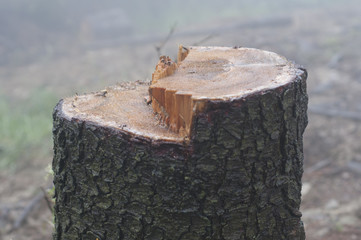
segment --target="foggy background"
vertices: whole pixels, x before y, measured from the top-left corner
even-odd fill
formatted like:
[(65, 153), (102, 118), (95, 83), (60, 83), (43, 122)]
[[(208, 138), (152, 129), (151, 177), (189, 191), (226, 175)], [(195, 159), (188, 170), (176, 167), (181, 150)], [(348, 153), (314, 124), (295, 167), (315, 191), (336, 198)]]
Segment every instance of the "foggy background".
[(361, 239), (361, 125), (361, 50), (361, 8), (357, 0), (282, 0), (266, 1), (236, 0), (222, 1), (208, 0), (190, 1), (136, 0), (132, 1), (64, 0), (0, 0), (0, 239), (51, 239), (52, 216), (41, 190), (49, 187), (51, 177), (46, 178), (48, 165), (52, 162), (52, 109), (61, 98), (98, 90), (124, 81), (149, 80), (161, 53), (174, 59), (179, 45), (208, 45), (253, 47), (276, 52), (306, 67), (308, 71), (309, 113), (309, 124), (304, 137), (304, 177), (302, 210), (308, 239)]

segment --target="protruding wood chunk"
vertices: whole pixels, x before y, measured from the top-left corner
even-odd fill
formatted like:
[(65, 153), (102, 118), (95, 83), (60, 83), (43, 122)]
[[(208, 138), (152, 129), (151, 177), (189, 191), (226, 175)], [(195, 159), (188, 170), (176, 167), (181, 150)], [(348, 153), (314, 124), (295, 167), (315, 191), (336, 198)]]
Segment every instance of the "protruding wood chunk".
[(169, 57), (162, 56), (153, 75), (153, 80), (151, 85), (149, 91), (151, 97), (153, 110), (160, 115), (162, 120), (169, 126), (171, 130), (178, 132), (182, 135), (191, 135), (192, 121), (197, 112), (202, 111), (207, 106), (207, 102), (214, 101), (230, 101), (241, 98), (258, 91), (264, 91), (284, 84), (290, 81), (295, 75), (295, 69), (293, 65), (283, 57), (273, 53), (256, 49), (242, 48), (212, 47), (191, 47), (185, 51), (180, 45), (178, 55), (178, 64), (172, 62)]

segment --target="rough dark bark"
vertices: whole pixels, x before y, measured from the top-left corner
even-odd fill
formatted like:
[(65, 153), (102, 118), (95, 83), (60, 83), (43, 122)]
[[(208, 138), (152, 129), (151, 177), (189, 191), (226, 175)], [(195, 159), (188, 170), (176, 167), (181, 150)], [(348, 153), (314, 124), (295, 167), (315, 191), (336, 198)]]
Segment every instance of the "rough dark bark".
[(304, 229), (299, 209), (301, 198), (301, 179), (303, 171), (303, 155), (302, 136), (307, 123), (306, 70), (298, 69), (294, 80), (286, 85), (227, 102), (217, 101), (210, 102), (204, 112), (197, 115), (193, 121), (193, 134), (188, 144), (151, 139), (128, 134), (120, 129), (99, 125), (98, 123), (66, 116), (62, 110), (62, 100), (56, 107), (54, 113), (54, 156), (53, 165), (56, 203), (55, 208), (55, 228), (54, 239), (143, 239), (166, 240), (217, 239), (222, 240), (245, 239), (305, 240)]

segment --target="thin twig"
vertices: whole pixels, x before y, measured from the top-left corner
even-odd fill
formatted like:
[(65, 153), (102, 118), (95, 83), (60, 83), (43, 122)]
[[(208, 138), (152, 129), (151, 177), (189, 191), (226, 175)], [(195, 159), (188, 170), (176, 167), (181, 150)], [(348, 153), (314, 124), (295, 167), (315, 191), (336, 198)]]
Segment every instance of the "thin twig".
[[(28, 205), (24, 208), (21, 214), (16, 220), (9, 232), (10, 233), (16, 230), (21, 227), (33, 209), (40, 203), (43, 198), (47, 196), (46, 192), (42, 187), (41, 189), (42, 191), (40, 192), (32, 198)], [(52, 187), (52, 184), (45, 188), (48, 189)]]
[(209, 35), (199, 41), (192, 44), (192, 46), (198, 46), (202, 44), (215, 37), (216, 36), (218, 35), (215, 34), (209, 34)]
[(20, 217), (18, 217), (13, 226), (10, 232), (12, 232), (16, 230), (21, 227), (30, 213), (34, 208), (36, 205), (40, 203), (44, 196), (44, 194), (45, 193), (41, 192), (36, 195), (24, 209), (21, 214)]
[(161, 45), (155, 46), (156, 52), (157, 50), (158, 57), (160, 57), (162, 55), (161, 52), (166, 43), (168, 42), (171, 37), (174, 33), (176, 28), (177, 23), (174, 23), (174, 24), (171, 28), (167, 36), (160, 44)]

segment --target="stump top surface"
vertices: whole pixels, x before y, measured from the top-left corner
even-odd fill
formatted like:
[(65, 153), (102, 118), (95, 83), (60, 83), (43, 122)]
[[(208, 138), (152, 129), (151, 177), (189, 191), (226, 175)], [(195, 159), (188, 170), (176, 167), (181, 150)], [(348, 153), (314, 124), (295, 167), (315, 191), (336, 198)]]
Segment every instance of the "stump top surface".
[(171, 90), (175, 90), (179, 93), (187, 93), (191, 94), (194, 100), (201, 99), (216, 99), (225, 100), (233, 98), (238, 98), (260, 91), (277, 87), (290, 81), (295, 75), (294, 66), (285, 58), (275, 53), (270, 52), (257, 49), (247, 48), (213, 47), (190, 47), (189, 54), (181, 63), (177, 71), (172, 75), (161, 79), (156, 83), (151, 86)]
[[(221, 100), (228, 101), (246, 97), (251, 94), (256, 94), (266, 90), (273, 89), (287, 84), (293, 81), (298, 73), (296, 67), (285, 58), (273, 53), (256, 49), (244, 48), (210, 47), (191, 47), (188, 55), (181, 63), (177, 71), (172, 75), (161, 79), (150, 87), (158, 87), (184, 94), (191, 93), (193, 101)], [(106, 89), (106, 94), (95, 93), (72, 97), (64, 99), (61, 109), (64, 115), (69, 119), (74, 118), (94, 122), (101, 126), (116, 128), (124, 132), (154, 140), (164, 140), (174, 142), (182, 142), (184, 137), (163, 125), (155, 115), (151, 106), (146, 104), (144, 98), (148, 96), (149, 85), (144, 84), (138, 85), (133, 83), (126, 87), (111, 87)]]
[(102, 126), (115, 128), (124, 132), (130, 133), (136, 136), (140, 136), (155, 140), (160, 139), (179, 142), (184, 139), (176, 133), (172, 132), (165, 126), (160, 124), (151, 107), (147, 105), (144, 99), (148, 93), (148, 85), (141, 85), (131, 84), (131, 87), (116, 86), (107, 88), (106, 90), (106, 94), (103, 98), (102, 93), (95, 93), (72, 97), (64, 99), (62, 106), (63, 113), (69, 118), (76, 118), (81, 120), (90, 121)]

